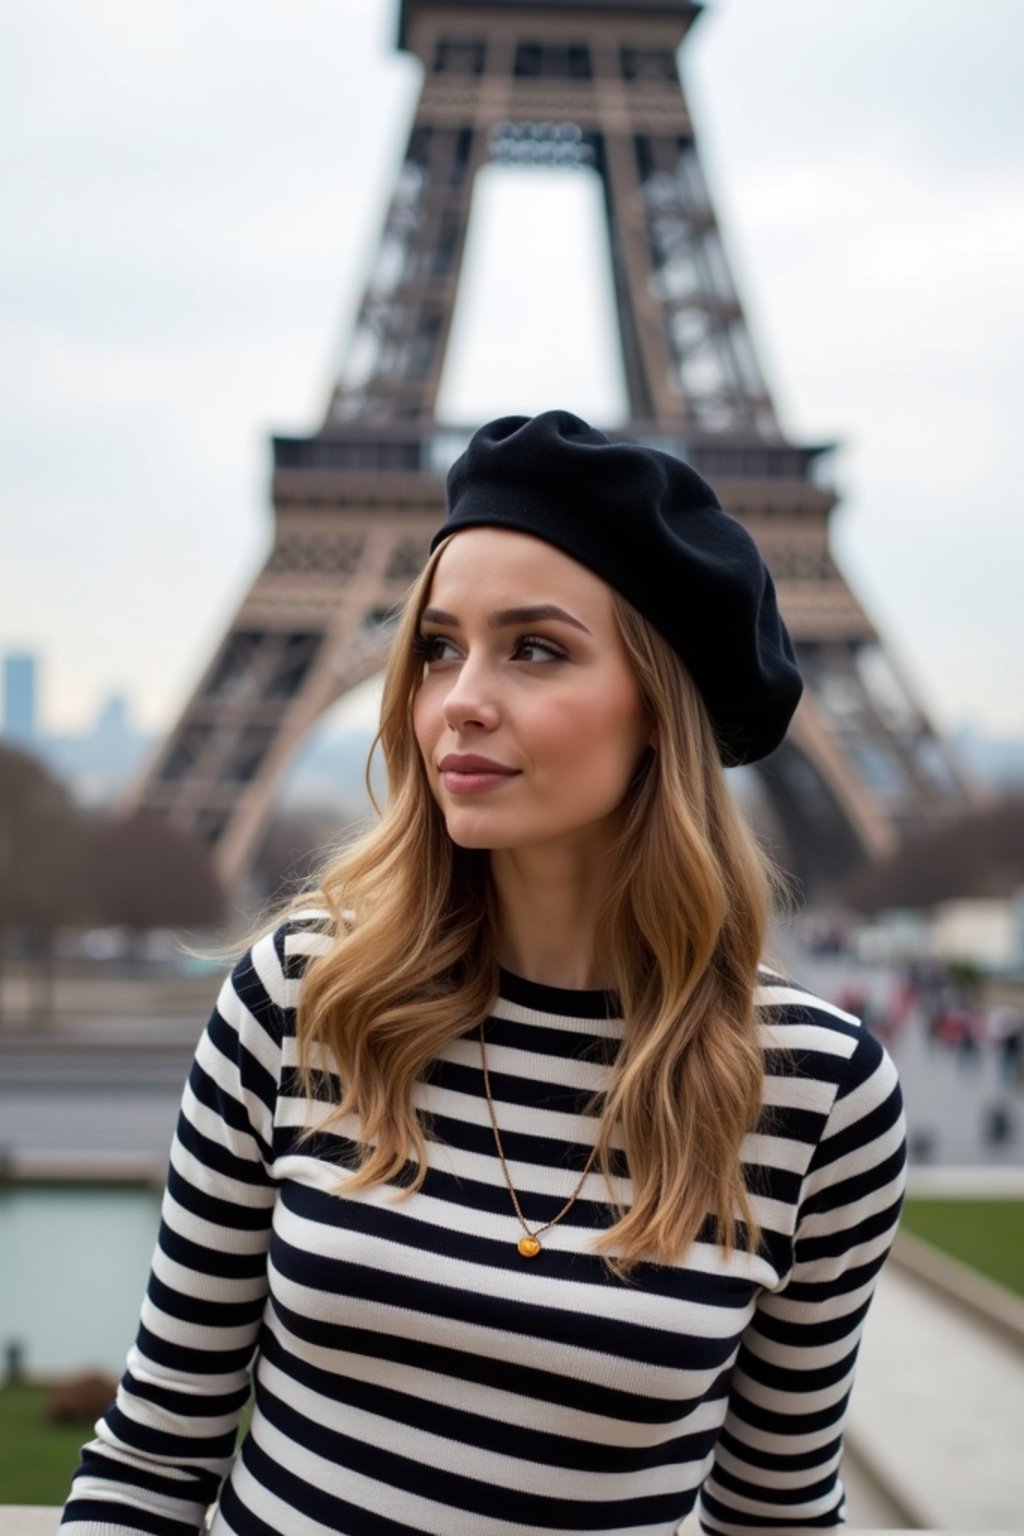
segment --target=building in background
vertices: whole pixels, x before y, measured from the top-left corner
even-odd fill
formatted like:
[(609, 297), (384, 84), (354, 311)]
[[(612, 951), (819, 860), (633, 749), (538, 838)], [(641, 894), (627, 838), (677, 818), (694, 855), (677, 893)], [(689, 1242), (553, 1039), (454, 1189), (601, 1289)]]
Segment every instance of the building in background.
[(10, 652), (5, 655), (3, 663), (3, 693), (2, 736), (8, 741), (21, 745), (31, 746), (37, 740), (37, 686), (38, 658), (30, 652)]

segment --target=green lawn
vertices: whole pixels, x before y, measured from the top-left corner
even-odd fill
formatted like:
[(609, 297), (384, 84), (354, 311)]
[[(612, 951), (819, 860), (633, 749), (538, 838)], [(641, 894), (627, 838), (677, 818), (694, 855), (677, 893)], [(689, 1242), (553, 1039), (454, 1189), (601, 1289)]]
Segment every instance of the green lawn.
[(0, 1504), (63, 1505), (81, 1445), (92, 1436), (92, 1423), (51, 1425), (43, 1417), (45, 1390), (39, 1386), (0, 1386)]
[[(51, 1425), (42, 1416), (47, 1388), (32, 1385), (0, 1386), (0, 1504), (63, 1506), (82, 1444), (93, 1437), (93, 1420), (67, 1425)], [(244, 1434), (251, 1413), (251, 1401), (243, 1413), (239, 1436)]]
[(1024, 1199), (910, 1198), (905, 1204), (902, 1225), (912, 1234), (927, 1241), (1009, 1289), (1024, 1296)]

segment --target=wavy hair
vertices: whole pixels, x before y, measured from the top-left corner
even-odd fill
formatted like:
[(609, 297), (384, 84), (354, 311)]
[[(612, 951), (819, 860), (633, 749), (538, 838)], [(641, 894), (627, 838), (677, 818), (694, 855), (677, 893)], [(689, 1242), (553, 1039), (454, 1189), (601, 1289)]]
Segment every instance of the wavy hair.
[[(756, 1248), (760, 1233), (743, 1175), (741, 1143), (757, 1122), (764, 1068), (755, 1028), (753, 993), (772, 902), (772, 872), (729, 795), (707, 711), (687, 671), (667, 642), (625, 599), (613, 592), (617, 622), (643, 698), (657, 726), (657, 749), (647, 755), (629, 790), (598, 939), (625, 1022), (624, 1038), (600, 1107), (599, 1156), (615, 1220), (595, 1246), (622, 1275), (642, 1259), (673, 1263), (699, 1234), (711, 1233), (724, 1248)], [(387, 768), (388, 800), (374, 828), (323, 866), (314, 900), (332, 914), (334, 943), (310, 963), (300, 990), (297, 1019), (300, 1078), (308, 1095), (324, 1097), (323, 1060), (334, 1058), (343, 1090), (316, 1128), (336, 1128), (351, 1115), (359, 1128), (359, 1162), (343, 1189), (351, 1191), (390, 1181), (412, 1192), (425, 1178), (427, 1128), (413, 1106), (414, 1085), (441, 1049), (485, 1017), (498, 991), (494, 900), (487, 853), (453, 844), (427, 781), (411, 725), (412, 702), (423, 673), (414, 645), (439, 550), (406, 599), (390, 655), (377, 737)], [(615, 1200), (612, 1145), (617, 1134), (624, 1147), (634, 1193), (628, 1209)], [(311, 904), (309, 892), (289, 909)]]

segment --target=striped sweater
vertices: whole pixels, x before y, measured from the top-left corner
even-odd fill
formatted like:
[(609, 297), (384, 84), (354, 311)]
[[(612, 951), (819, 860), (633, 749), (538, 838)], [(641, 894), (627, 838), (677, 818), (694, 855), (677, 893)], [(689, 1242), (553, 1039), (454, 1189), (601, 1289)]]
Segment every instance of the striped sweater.
[[(339, 1165), (352, 1144), (339, 1134), (300, 1142), (299, 1130), (320, 1112), (300, 1095), (293, 1013), (304, 965), (327, 941), (312, 914), (290, 920), (244, 955), (224, 984), (194, 1060), (175, 1136), (161, 1226), (141, 1322), (118, 1397), (86, 1447), (62, 1521), (83, 1536), (194, 1534), (219, 1496), (211, 1528), (219, 1536), (399, 1536), (514, 1536), (544, 1532), (669, 1536), (699, 1500), (705, 1530), (736, 1535), (841, 1524), (840, 1437), (862, 1322), (897, 1219), (903, 1177), (903, 1125), (898, 1085), (888, 1056), (854, 1019), (767, 971), (756, 995), (766, 1060), (765, 1113), (742, 1153), (765, 1237), (759, 1253), (723, 1255), (712, 1242), (696, 1241), (677, 1265), (644, 1264), (622, 1283), (592, 1250), (593, 1235), (611, 1221), (603, 1177), (591, 1172), (566, 1217), (544, 1236), (542, 1254), (525, 1260), (489, 1122), (476, 1030), (446, 1047), (417, 1094), (434, 1127), (424, 1188), (402, 1201), (388, 1188), (339, 1197)], [(592, 1097), (604, 1085), (623, 1026), (601, 993), (550, 988), (505, 974), (486, 1029), (492, 1089), (511, 1177), (531, 1227), (549, 1222), (573, 1191), (596, 1136)], [(237, 1426), (253, 1384), (252, 1418), (236, 1455)]]

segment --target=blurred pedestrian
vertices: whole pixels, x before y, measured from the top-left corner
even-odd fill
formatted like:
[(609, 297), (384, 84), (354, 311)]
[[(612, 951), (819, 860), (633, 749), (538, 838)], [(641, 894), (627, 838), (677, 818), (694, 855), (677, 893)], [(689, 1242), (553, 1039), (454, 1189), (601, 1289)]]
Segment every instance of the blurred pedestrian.
[(985, 1035), (992, 1043), (997, 1053), (1003, 1081), (1011, 1086), (1024, 1086), (1024, 1009), (1010, 1004), (997, 1004), (990, 1009), (985, 1022)]

